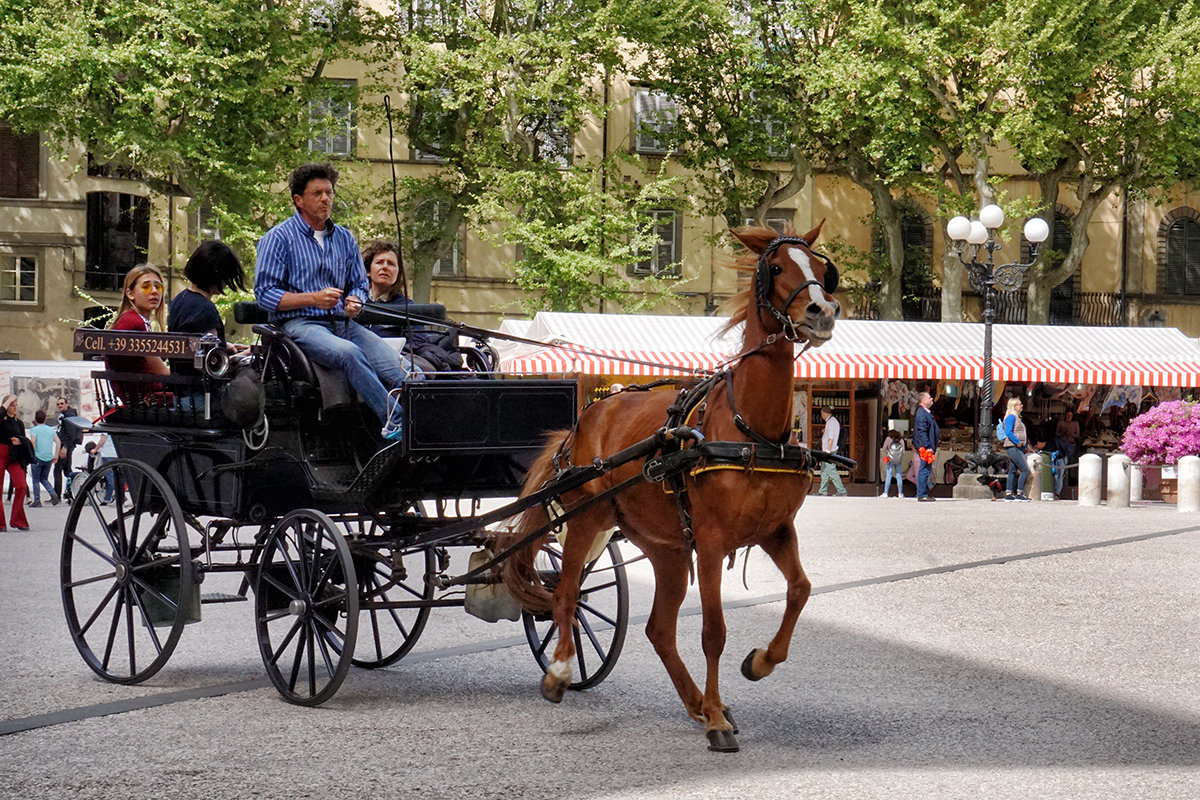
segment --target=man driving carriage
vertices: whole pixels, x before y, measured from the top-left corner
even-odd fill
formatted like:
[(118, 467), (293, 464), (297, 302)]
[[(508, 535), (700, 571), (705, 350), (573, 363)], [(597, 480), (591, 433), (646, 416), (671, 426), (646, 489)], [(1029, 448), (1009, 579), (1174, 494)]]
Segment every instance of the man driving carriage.
[(367, 276), (354, 235), (330, 219), (338, 171), (328, 163), (311, 163), (300, 166), (292, 173), (289, 183), (296, 214), (273, 227), (258, 242), (254, 293), (259, 306), (269, 312), (271, 322), (281, 326), (313, 361), (343, 374), (383, 424), (382, 436), (395, 440), (402, 436), (401, 406), (390, 401), (390, 391), (399, 387), (411, 374), (397, 353), (377, 335), (354, 321), (368, 296)]

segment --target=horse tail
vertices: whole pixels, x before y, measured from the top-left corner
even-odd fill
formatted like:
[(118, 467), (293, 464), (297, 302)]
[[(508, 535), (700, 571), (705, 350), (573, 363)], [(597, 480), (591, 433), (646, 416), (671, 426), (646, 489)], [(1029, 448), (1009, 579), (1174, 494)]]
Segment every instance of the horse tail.
[[(537, 537), (507, 558), (502, 564), (502, 574), (505, 585), (516, 601), (526, 610), (532, 613), (547, 613), (553, 608), (553, 594), (543, 583), (535, 567), (534, 561), (542, 543), (542, 537)], [(565, 430), (552, 433), (545, 448), (532, 465), (526, 477), (521, 494), (522, 498), (538, 490), (556, 473), (553, 460), (570, 432)], [(517, 524), (511, 529), (497, 536), (498, 549), (503, 550), (516, 544), (539, 528), (547, 525), (550, 520), (544, 505), (538, 504), (524, 511), (517, 519)]]

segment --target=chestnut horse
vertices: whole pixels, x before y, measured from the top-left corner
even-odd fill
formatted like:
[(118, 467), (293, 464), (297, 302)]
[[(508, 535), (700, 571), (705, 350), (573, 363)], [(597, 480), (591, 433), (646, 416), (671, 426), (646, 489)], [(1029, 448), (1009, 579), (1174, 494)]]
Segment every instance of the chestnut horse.
[[(812, 588), (799, 560), (794, 518), (809, 489), (813, 476), (808, 468), (788, 471), (721, 469), (683, 475), (676, 488), (686, 490), (692, 522), (690, 538), (674, 496), (657, 483), (638, 483), (570, 518), (558, 584), (552, 595), (537, 579), (533, 564), (538, 542), (517, 552), (503, 566), (506, 585), (528, 611), (552, 614), (560, 636), (541, 688), (548, 700), (560, 701), (572, 680), (571, 662), (575, 648), (571, 633), (581, 575), (594, 542), (615, 526), (649, 558), (655, 577), (655, 594), (646, 632), (691, 717), (705, 724), (710, 750), (737, 751), (737, 738), (718, 689), (718, 664), (727, 638), (721, 598), (722, 561), (738, 548), (758, 545), (770, 556), (788, 582), (782, 624), (766, 648), (752, 650), (741, 670), (751, 680), (762, 679), (787, 657), (792, 631)], [(738, 305), (728, 327), (744, 323), (743, 355), (726, 375), (733, 392), (720, 385), (708, 394), (701, 421), (689, 420), (708, 441), (749, 442), (757, 436), (778, 444), (790, 440), (795, 341), (810, 346), (823, 344), (831, 336), (840, 308), (832, 296), (838, 282), (834, 264), (811, 249), (821, 225), (802, 237), (784, 236), (765, 228), (740, 228), (730, 232), (747, 249), (734, 266), (753, 275), (751, 285), (730, 301)], [(523, 494), (540, 489), (567, 457), (574, 464), (590, 464), (653, 435), (666, 422), (675, 392), (626, 391), (609, 396), (583, 410), (573, 431), (557, 431), (529, 473)], [(677, 616), (687, 590), (693, 550), (702, 606), (702, 641), (707, 669), (704, 693), (698, 688), (677, 651)], [(632, 461), (559, 498), (566, 511), (637, 473), (642, 464)], [(509, 545), (548, 522), (545, 508), (536, 506), (523, 513), (515, 530), (506, 535)]]

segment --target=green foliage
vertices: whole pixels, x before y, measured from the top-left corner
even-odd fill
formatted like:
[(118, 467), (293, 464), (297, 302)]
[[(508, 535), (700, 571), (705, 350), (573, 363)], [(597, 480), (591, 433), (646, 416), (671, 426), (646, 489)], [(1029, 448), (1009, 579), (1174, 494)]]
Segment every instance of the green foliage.
[(258, 236), (267, 219), (288, 209), (276, 188), (291, 167), (308, 156), (308, 103), (327, 89), (319, 79), (324, 61), (345, 54), (360, 34), (349, 5), (338, 9), (333, 32), (312, 25), (307, 1), (277, 0), (250, 6), (236, 0), (212, 0), (202, 3), (170, 3), (155, 0), (0, 0), (0, 116), (20, 129), (40, 131), (51, 146), (67, 149), (79, 141), (96, 161), (132, 170), (156, 193), (192, 196), (213, 206), (226, 238), (244, 245)]

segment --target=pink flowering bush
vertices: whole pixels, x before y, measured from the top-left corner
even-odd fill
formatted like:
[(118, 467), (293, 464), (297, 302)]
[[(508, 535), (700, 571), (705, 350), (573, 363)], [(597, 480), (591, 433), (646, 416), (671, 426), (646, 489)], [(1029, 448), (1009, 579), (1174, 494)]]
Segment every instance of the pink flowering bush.
[(1134, 463), (1149, 464), (1175, 464), (1180, 457), (1187, 455), (1200, 455), (1200, 403), (1191, 403), (1184, 401), (1167, 401), (1132, 419), (1122, 438), (1122, 450)]

